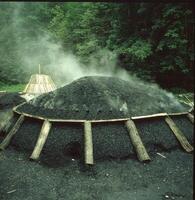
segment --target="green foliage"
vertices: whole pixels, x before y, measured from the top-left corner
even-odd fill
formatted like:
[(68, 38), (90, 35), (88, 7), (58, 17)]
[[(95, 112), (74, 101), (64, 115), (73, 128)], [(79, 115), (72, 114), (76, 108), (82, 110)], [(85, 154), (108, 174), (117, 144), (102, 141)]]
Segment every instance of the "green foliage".
[[(20, 58), (20, 53), (18, 49), (18, 44), (23, 44), (23, 49), (33, 54), (34, 48), (29, 49), (27, 41), (31, 41), (32, 45), (40, 36), (46, 33), (52, 36), (55, 41), (61, 43), (65, 51), (70, 51), (77, 55), (83, 63), (91, 63), (90, 55), (99, 56), (103, 49), (107, 49), (113, 52), (117, 57), (117, 62), (118, 66), (136, 74), (147, 80), (155, 81), (161, 84), (165, 81), (167, 87), (172, 86), (192, 87), (193, 83), (194, 47), (194, 42), (193, 5), (190, 3), (122, 3), (88, 2), (78, 3), (74, 2), (62, 3), (19, 3), (0, 3), (0, 26), (2, 27), (0, 31), (0, 75), (1, 81), (16, 82), (21, 82), (26, 76)], [(173, 73), (177, 74), (178, 81), (172, 80)], [(184, 82), (188, 76), (188, 86)], [(12, 19), (17, 16), (17, 20)]]
[(141, 40), (135, 40), (133, 44), (129, 47), (128, 47), (125, 49), (129, 56), (130, 56), (136, 60), (141, 61), (143, 61), (152, 54), (152, 48), (151, 44), (145, 41)]
[(0, 91), (13, 92), (22, 92), (24, 90), (25, 86), (25, 84), (19, 84), (11, 85), (7, 85), (0, 83)]

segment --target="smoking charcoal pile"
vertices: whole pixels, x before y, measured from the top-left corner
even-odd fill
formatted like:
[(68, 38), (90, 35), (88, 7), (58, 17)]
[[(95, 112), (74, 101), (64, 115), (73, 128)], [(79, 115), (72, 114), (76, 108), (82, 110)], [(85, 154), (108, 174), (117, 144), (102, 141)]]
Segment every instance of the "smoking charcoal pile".
[(25, 102), (25, 99), (20, 96), (20, 94), (16, 93), (2, 93), (4, 94), (0, 94), (0, 108), (1, 110), (5, 109), (12, 108), (17, 105), (22, 103)]
[[(171, 113), (172, 112), (180, 112), (187, 111), (173, 96), (160, 89), (155, 86), (146, 84), (129, 82), (113, 77), (106, 77), (92, 76), (78, 79), (67, 85), (49, 93), (41, 95), (18, 108), (18, 111), (49, 118), (68, 119), (83, 119), (85, 120), (122, 118), (134, 116), (153, 114), (163, 112)], [(84, 143), (83, 136), (84, 130), (82, 124), (68, 123), (57, 123), (53, 124), (41, 155), (41, 159), (51, 163), (64, 163), (67, 157), (83, 160), (83, 147)], [(93, 138), (94, 156), (95, 161), (100, 159), (137, 157), (135, 153), (126, 128), (123, 121), (115, 123), (109, 123), (93, 124), (92, 127)], [(168, 151), (176, 148), (180, 148), (180, 145), (166, 123), (162, 119), (156, 120), (142, 120), (135, 122), (141, 137), (149, 153), (156, 151)], [(42, 125), (42, 121), (29, 119), (26, 119), (13, 139), (11, 144), (18, 150), (24, 150), (32, 153)], [(192, 124), (184, 123), (186, 136), (192, 144), (193, 130)]]

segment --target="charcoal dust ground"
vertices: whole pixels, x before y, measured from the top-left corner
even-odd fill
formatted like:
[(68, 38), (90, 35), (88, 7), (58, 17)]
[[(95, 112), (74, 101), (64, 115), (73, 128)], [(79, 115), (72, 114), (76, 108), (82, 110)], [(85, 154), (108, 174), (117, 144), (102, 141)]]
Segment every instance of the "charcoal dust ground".
[[(83, 127), (79, 126), (54, 124), (41, 154), (39, 162), (32, 162), (28, 160), (32, 152), (41, 127), (41, 121), (25, 119), (25, 121), (13, 139), (9, 147), (4, 151), (0, 152), (0, 200), (7, 200), (91, 200), (95, 199), (100, 200), (149, 200), (180, 199), (189, 200), (193, 199), (193, 155), (183, 151), (168, 127), (164, 122), (159, 120), (139, 121), (136, 125), (150, 156), (152, 161), (149, 163), (142, 163), (138, 161), (136, 154), (129, 139), (127, 132), (123, 124), (105, 125), (98, 125), (93, 127), (93, 135), (95, 163), (94, 167), (85, 167), (83, 164)], [(185, 108), (176, 103), (174, 98), (165, 95), (165, 93), (155, 88), (156, 100), (151, 95), (149, 100), (154, 99), (156, 103), (154, 105), (149, 101), (145, 110), (142, 104), (149, 97), (145, 92), (140, 102), (136, 103), (136, 99), (145, 91), (138, 91), (137, 95), (127, 102), (128, 113), (124, 112), (120, 112), (121, 105), (125, 105), (123, 101), (126, 97), (126, 93), (119, 92), (119, 85), (127, 86), (121, 81), (116, 87), (119, 95), (115, 96), (116, 92), (109, 91), (109, 87), (105, 90), (107, 95), (114, 101), (118, 102), (117, 107), (113, 113), (117, 116), (133, 115), (137, 113), (142, 105), (141, 109), (146, 113), (153, 111), (173, 110), (180, 111)], [(86, 106), (83, 107), (82, 101), (77, 101), (77, 92), (82, 88), (83, 84), (93, 93), (89, 88), (95, 89), (99, 96), (99, 100), (105, 103), (109, 102), (104, 98), (106, 93), (101, 93), (102, 89), (111, 81), (103, 80), (97, 82), (97, 78), (88, 81), (84, 78), (79, 81), (67, 87), (73, 91), (71, 97), (73, 103), (68, 110), (80, 108), (81, 114), (78, 111), (77, 117), (79, 118), (84, 116), (91, 119), (94, 115), (93, 111), (86, 115)], [(173, 120), (185, 134), (190, 143), (193, 144), (193, 127), (189, 120), (176, 116)], [(30, 106), (29, 112), (38, 112), (37, 109), (33, 110), (31, 106), (35, 103), (42, 104), (46, 106), (56, 105), (55, 96), (59, 94), (64, 95), (57, 92), (63, 89), (61, 89), (54, 93), (50, 93), (49, 97), (44, 95), (39, 98), (29, 106), (22, 107), (27, 110)], [(111, 118), (114, 116), (109, 111), (114, 108), (111, 106), (104, 112), (100, 112), (98, 118), (104, 117)], [(7, 133), (1, 133), (0, 138), (1, 142)], [(4, 115), (4, 111), (1, 110), (0, 121)], [(129, 92), (136, 91), (135, 85)], [(13, 125), (18, 116), (16, 115), (13, 120)], [(98, 83), (103, 82), (97, 87), (93, 86)], [(66, 101), (56, 103), (63, 105)], [(59, 111), (58, 116), (64, 113)], [(161, 106), (157, 106), (160, 100)], [(97, 90), (101, 87), (99, 94)], [(40, 114), (44, 114), (48, 112), (43, 113), (40, 110)], [(64, 91), (69, 90), (64, 87)], [(131, 106), (133, 102), (135, 106)]]
[(167, 158), (164, 158), (155, 153), (150, 155), (152, 159), (151, 163), (145, 164), (141, 163), (134, 159), (118, 160), (105, 160), (96, 163), (93, 170), (84, 170), (78, 161), (64, 160), (64, 164), (63, 167), (54, 167), (48, 166), (43, 163), (30, 162), (28, 159), (29, 155), (22, 152), (15, 151), (13, 148), (10, 148), (0, 154), (0, 194), (1, 200), (87, 200), (163, 200), (167, 199), (184, 200), (193, 200), (193, 158), (192, 154), (188, 154), (180, 150), (174, 150), (170, 152), (161, 152), (161, 154)]

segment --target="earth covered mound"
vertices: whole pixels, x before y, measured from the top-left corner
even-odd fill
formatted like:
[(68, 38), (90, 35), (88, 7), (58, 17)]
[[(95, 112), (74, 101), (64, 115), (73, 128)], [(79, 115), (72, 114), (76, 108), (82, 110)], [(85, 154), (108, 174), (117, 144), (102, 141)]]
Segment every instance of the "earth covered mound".
[(87, 77), (83, 77), (67, 85), (49, 93), (41, 95), (18, 108), (18, 111), (50, 118), (71, 119), (102, 119), (123, 118), (132, 116), (136, 116), (152, 114), (163, 112), (177, 112), (186, 111), (186, 109), (175, 99), (173, 95), (159, 88), (155, 85), (147, 84), (133, 80), (127, 81), (114, 77), (94, 76), (89, 76)]
[(0, 109), (12, 108), (13, 107), (26, 101), (25, 100), (25, 99), (20, 96), (20, 94), (16, 93), (2, 93), (4, 94), (0, 94)]
[[(44, 94), (19, 107), (18, 110), (27, 113), (52, 118), (77, 119), (107, 119), (152, 114), (162, 112), (178, 112), (187, 110), (177, 102), (172, 95), (158, 88), (154, 85), (147, 85), (143, 83), (130, 80), (128, 82), (117, 78), (109, 77), (102, 77), (94, 76), (92, 77), (83, 77), (69, 84), (50, 93)], [(41, 154), (41, 160), (52, 166), (66, 165), (66, 159), (72, 158), (84, 160), (84, 139), (83, 135), (84, 131), (83, 123), (68, 123), (52, 122), (51, 129)], [(92, 123), (94, 161), (100, 160), (116, 158), (124, 159), (129, 158), (136, 158), (136, 153), (129, 136), (129, 134), (124, 122), (118, 122), (114, 123)], [(181, 146), (163, 118), (151, 119), (135, 120), (135, 124), (137, 128), (144, 145), (149, 153), (165, 151), (170, 151), (174, 149), (181, 148)], [(15, 149), (28, 151), (31, 154), (35, 146), (40, 133), (44, 121), (31, 118), (26, 118), (10, 143)], [(183, 132), (189, 142), (193, 145), (193, 126), (186, 116), (177, 116), (172, 118), (181, 131)], [(15, 113), (12, 126), (12, 128), (19, 116)]]

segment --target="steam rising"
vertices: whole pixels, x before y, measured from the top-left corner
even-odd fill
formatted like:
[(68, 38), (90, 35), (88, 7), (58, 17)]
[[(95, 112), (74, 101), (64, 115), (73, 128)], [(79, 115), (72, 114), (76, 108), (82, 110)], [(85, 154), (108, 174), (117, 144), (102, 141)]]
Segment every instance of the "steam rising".
[[(51, 75), (55, 82), (60, 86), (70, 82), (78, 78), (85, 76), (93, 75), (116, 76), (129, 81), (130, 76), (116, 65), (117, 61), (117, 55), (105, 48), (98, 51), (88, 56), (90, 61), (88, 65), (83, 65), (81, 61), (68, 49), (64, 50), (61, 43), (54, 40), (48, 30), (41, 30), (36, 27), (36, 24), (28, 24), (24, 23), (24, 19), (29, 16), (26, 16), (23, 10), (25, 3), (14, 3), (13, 9), (12, 26), (13, 34), (15, 35), (16, 43), (18, 51), (18, 56), (25, 72), (29, 76), (34, 73), (38, 73), (38, 66), (40, 62), (42, 69), (42, 73)], [(32, 8), (34, 6), (32, 3)]]
[[(133, 75), (128, 73), (117, 65), (117, 54), (106, 49), (102, 49), (90, 55), (89, 56), (90, 63), (87, 65), (83, 65), (81, 61), (68, 49), (65, 52), (60, 41), (56, 42), (48, 32), (43, 30), (36, 30), (36, 25), (32, 24), (27, 25), (23, 23), (23, 18), (26, 17), (24, 13), (22, 13), (22, 8), (25, 3), (15, 3), (14, 7), (12, 28), (13, 26), (13, 34), (21, 36), (20, 38), (16, 38), (16, 42), (18, 51), (18, 55), (21, 61), (24, 70), (29, 76), (34, 73), (38, 73), (38, 66), (40, 62), (42, 69), (42, 73), (50, 75), (54, 81), (58, 86), (62, 86), (74, 80), (84, 76), (98, 75), (109, 76), (114, 76), (120, 78), (124, 80), (128, 80), (135, 88), (141, 88), (147, 85), (149, 95), (155, 94), (150, 90), (159, 90), (159, 95), (163, 93), (175, 100), (175, 98), (172, 94), (162, 90), (158, 88), (157, 84), (150, 84), (140, 80)], [(22, 38), (23, 36), (22, 31), (30, 34), (26, 38)], [(34, 34), (32, 38), (32, 31), (34, 31)], [(174, 102), (179, 105), (176, 99), (175, 101)], [(121, 108), (124, 109), (125, 105)]]

